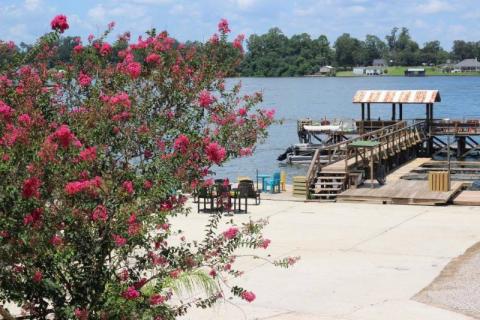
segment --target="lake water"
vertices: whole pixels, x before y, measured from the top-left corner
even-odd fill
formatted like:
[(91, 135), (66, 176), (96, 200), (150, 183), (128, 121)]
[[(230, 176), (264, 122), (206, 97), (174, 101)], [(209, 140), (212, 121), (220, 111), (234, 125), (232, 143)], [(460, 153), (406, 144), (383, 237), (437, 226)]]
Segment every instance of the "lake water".
[[(331, 119), (359, 119), (361, 115), (360, 106), (351, 102), (356, 91), (362, 89), (436, 89), (440, 91), (442, 102), (434, 104), (434, 118), (445, 118), (458, 119), (475, 117), (480, 119), (480, 77), (439, 77), (410, 78), (406, 77), (372, 77), (330, 78), (245, 78), (229, 79), (229, 84), (239, 81), (243, 83), (242, 92), (247, 93), (262, 91), (264, 95), (263, 107), (276, 109), (276, 119), (283, 119), (283, 124), (270, 127), (269, 136), (265, 142), (257, 147), (253, 156), (231, 160), (222, 167), (214, 168), (217, 178), (227, 177), (234, 182), (240, 174), (254, 178), (256, 172), (270, 174), (281, 169), (287, 171), (288, 181), (294, 175), (304, 175), (307, 169), (306, 165), (287, 166), (279, 164), (276, 159), (287, 147), (298, 142), (296, 131), (297, 119), (303, 118), (320, 119), (324, 117)], [(391, 105), (371, 105), (372, 118), (388, 119), (391, 115)], [(425, 109), (424, 105), (404, 105), (404, 118), (424, 117)]]

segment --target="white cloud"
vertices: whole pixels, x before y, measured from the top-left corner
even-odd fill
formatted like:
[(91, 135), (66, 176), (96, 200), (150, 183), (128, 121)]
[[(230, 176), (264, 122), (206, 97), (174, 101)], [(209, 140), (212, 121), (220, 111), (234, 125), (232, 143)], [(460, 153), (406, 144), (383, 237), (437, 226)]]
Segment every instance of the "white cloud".
[(24, 5), (25, 9), (29, 11), (33, 11), (39, 8), (41, 0), (25, 0)]
[(303, 17), (310, 16), (314, 15), (316, 11), (315, 10), (314, 8), (295, 8), (293, 12), (295, 16)]
[(27, 26), (24, 24), (17, 24), (9, 28), (8, 29), (8, 34), (11, 39), (13, 39), (24, 38), (24, 37), (27, 32)]
[(347, 7), (346, 10), (347, 11), (354, 14), (357, 14), (366, 12), (366, 8), (362, 6), (358, 5), (354, 5), (354, 6)]
[(105, 19), (106, 14), (106, 10), (102, 4), (100, 4), (88, 10), (88, 16), (94, 20), (97, 21), (104, 21)]
[(244, 10), (249, 8), (255, 4), (255, 0), (235, 0), (235, 1), (237, 5), (240, 9)]
[(428, 14), (438, 13), (441, 12), (452, 11), (453, 7), (447, 2), (442, 0), (429, 0), (428, 2), (420, 4), (416, 6), (416, 10), (421, 13)]

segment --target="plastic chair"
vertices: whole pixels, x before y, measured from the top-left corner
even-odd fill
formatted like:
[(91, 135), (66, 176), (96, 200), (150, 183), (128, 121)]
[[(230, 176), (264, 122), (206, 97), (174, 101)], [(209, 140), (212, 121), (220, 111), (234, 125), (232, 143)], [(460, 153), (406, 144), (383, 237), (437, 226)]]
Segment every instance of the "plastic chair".
[(286, 191), (286, 172), (282, 170), (280, 176), (280, 181), (281, 191)]
[(272, 179), (266, 181), (267, 187), (270, 191), (271, 193), (275, 193), (277, 189), (279, 193), (280, 191), (280, 172), (275, 172)]

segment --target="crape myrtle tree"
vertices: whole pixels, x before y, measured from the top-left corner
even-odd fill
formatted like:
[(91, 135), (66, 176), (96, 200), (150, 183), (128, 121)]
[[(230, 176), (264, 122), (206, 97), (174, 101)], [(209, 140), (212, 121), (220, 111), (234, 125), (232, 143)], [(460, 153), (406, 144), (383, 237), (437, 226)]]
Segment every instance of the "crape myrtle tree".
[[(113, 27), (113, 22), (101, 37), (89, 36), (86, 42), (76, 38), (71, 61), (62, 62), (54, 45), (68, 27), (67, 18), (61, 14), (51, 21), (53, 31), (39, 39), (27, 55), (21, 55), (12, 43), (0, 43), (0, 52), (11, 57), (8, 64), (3, 59), (0, 75), (0, 301), (18, 304), (27, 316), (36, 319), (172, 319), (185, 313), (191, 307), (208, 307), (221, 298), (231, 294), (250, 302), (256, 298), (254, 293), (225, 281), (242, 274), (234, 268), (239, 247), (266, 249), (270, 241), (262, 237), (263, 220), (219, 228), (222, 214), (213, 214), (208, 221), (204, 239), (191, 242), (169, 222), (175, 215), (188, 214), (184, 197), (177, 191), (182, 188), (194, 188), (210, 182), (206, 177), (211, 166), (235, 157), (250, 155), (256, 143), (266, 136), (268, 127), (273, 121), (273, 111), (257, 108), (262, 99), (261, 94), (239, 95), (240, 85), (227, 90), (224, 77), (239, 63), (223, 56), (233, 48), (241, 51), (243, 36), (238, 37), (231, 43), (226, 39), (230, 31), (226, 19), (219, 23), (219, 35), (215, 35), (199, 50), (192, 46), (183, 46), (163, 32), (158, 34), (153, 30), (131, 44), (128, 32), (119, 37), (115, 47), (124, 49), (114, 51), (106, 39)], [(271, 263), (285, 267), (295, 262), (296, 258), (287, 258)], [(0, 314), (7, 319), (13, 318), (6, 307), (0, 307)]]

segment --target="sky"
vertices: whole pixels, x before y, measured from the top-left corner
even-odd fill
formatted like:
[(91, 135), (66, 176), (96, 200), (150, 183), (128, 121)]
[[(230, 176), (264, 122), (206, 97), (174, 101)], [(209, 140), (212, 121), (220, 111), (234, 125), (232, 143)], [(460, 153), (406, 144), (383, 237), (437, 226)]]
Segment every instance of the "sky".
[(411, 35), (420, 45), (431, 40), (439, 40), (445, 49), (450, 50), (454, 39), (474, 41), (480, 40), (480, 0), (384, 0), (380, 1), (370, 0), (203, 0), (196, 1), (178, 0), (0, 0), (0, 40), (31, 43), (42, 34), (48, 32), (51, 19), (57, 14), (66, 14), (71, 28), (65, 34), (86, 37), (90, 34), (99, 35), (105, 30), (108, 22), (116, 21), (115, 35), (131, 30), (132, 35), (137, 36), (154, 27), (160, 30), (168, 30), (171, 35), (181, 41), (192, 40), (206, 41), (216, 30), (217, 23), (223, 17), (229, 21), (233, 36), (242, 33), (247, 36), (253, 33), (260, 34), (267, 32), (271, 27), (278, 27), (288, 36), (305, 32), (315, 38), (322, 34), (326, 34), (331, 43), (341, 34), (348, 33), (363, 40), (366, 34), (374, 34), (383, 39), (394, 26), (409, 28)]

